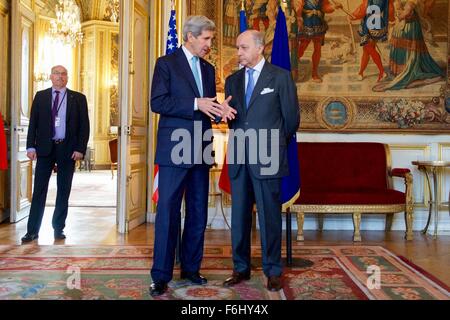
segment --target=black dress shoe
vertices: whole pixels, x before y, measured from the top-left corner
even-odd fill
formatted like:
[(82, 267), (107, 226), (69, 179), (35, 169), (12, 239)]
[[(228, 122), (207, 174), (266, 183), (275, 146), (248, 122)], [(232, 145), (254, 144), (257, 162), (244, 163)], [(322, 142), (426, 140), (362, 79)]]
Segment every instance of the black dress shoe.
[(24, 243), (30, 242), (34, 240), (38, 239), (38, 234), (32, 234), (26, 233), (26, 235), (20, 239)]
[(163, 294), (167, 291), (168, 288), (167, 283), (163, 282), (153, 282), (150, 286), (149, 291), (151, 296), (156, 297), (154, 296), (159, 296)]
[(180, 278), (183, 279), (187, 279), (191, 281), (193, 283), (199, 285), (203, 285), (207, 283), (207, 279), (200, 274), (199, 272), (191, 273), (181, 271)]
[(268, 279), (267, 285), (267, 289), (270, 291), (277, 291), (281, 290), (282, 286), (281, 276), (270, 276)]
[(54, 238), (57, 240), (61, 240), (66, 239), (66, 237), (63, 231), (59, 232), (55, 232), (54, 234)]
[(228, 278), (224, 281), (223, 286), (228, 287), (230, 287), (236, 285), (245, 280), (249, 280), (250, 278), (250, 272), (241, 272), (233, 271), (233, 272), (232, 276)]

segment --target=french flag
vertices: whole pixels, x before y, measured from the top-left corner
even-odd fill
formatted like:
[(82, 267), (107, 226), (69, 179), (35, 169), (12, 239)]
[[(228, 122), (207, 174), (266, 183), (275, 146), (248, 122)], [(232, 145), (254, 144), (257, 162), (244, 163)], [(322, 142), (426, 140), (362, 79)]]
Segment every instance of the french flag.
[(154, 170), (153, 188), (152, 200), (156, 203), (158, 202), (159, 196), (158, 186), (159, 174), (159, 166), (157, 165), (155, 165)]

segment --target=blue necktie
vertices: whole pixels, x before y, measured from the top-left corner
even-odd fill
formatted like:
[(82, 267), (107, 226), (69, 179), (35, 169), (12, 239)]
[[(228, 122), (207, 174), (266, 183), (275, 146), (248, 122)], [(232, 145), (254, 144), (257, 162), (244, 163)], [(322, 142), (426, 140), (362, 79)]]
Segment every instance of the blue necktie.
[(245, 98), (246, 98), (246, 107), (248, 110), (250, 101), (255, 85), (254, 82), (253, 74), (255, 70), (250, 68), (247, 70), (248, 74), (248, 81)]
[(197, 66), (197, 62), (199, 59), (197, 56), (193, 56), (191, 60), (191, 67), (195, 80), (196, 84), (200, 94), (200, 97), (203, 97), (203, 89), (198, 70)]

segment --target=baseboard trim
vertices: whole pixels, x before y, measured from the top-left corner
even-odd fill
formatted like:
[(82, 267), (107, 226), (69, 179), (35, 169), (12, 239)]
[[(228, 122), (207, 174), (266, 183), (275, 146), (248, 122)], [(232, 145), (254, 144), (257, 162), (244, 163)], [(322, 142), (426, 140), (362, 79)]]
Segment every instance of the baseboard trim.
[(155, 221), (156, 213), (151, 212), (147, 212), (146, 217), (146, 222), (149, 223), (154, 223)]
[[(324, 214), (323, 217), (323, 230), (354, 230), (352, 217), (351, 214)], [(385, 231), (385, 219), (386, 215), (382, 214), (362, 214), (361, 231)], [(214, 208), (209, 208), (208, 223), (208, 229), (224, 230), (228, 229), (222, 215), (216, 213)], [(429, 213), (425, 210), (417, 210), (414, 214), (413, 231), (420, 231), (424, 228)], [(438, 235), (450, 235), (450, 219), (445, 215), (445, 211), (441, 212), (438, 228)], [(317, 214), (305, 214), (304, 230), (318, 230)], [(398, 213), (393, 216), (392, 231), (405, 231), (404, 213)], [(154, 223), (156, 214), (151, 212), (147, 214), (147, 223)], [(297, 230), (296, 214), (292, 212), (292, 229)], [(231, 212), (230, 208), (224, 208), (224, 212), (229, 223), (231, 220)], [(428, 234), (434, 233), (434, 225), (432, 220), (428, 230)], [(283, 214), (283, 231), (287, 227), (285, 222), (286, 216)], [(259, 228), (258, 216), (256, 214), (256, 228)]]

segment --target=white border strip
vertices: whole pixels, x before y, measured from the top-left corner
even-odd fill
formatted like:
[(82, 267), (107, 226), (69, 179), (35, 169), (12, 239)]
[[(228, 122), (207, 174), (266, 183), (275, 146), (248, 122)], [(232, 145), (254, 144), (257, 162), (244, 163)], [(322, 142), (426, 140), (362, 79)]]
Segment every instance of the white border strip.
[(363, 284), (348, 271), (346, 266), (342, 264), (343, 263), (339, 261), (339, 257), (337, 256), (336, 256), (332, 258), (334, 258), (338, 264), (345, 272), (357, 285), (368, 297), (371, 300), (378, 300), (369, 290), (366, 286), (362, 285)]
[(398, 262), (409, 269), (411, 271), (427, 282), (431, 285), (435, 287), (435, 289), (436, 289), (448, 297), (450, 297), (450, 293), (443, 288), (438, 284), (418, 271), (408, 264), (400, 259), (399, 257), (392, 252), (382, 247), (381, 248)]

